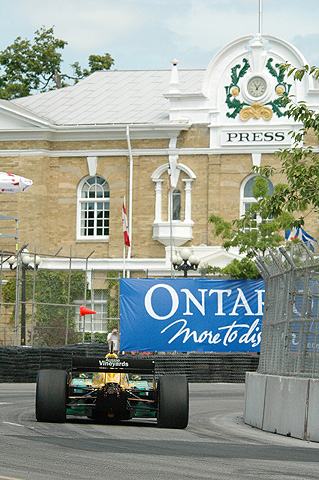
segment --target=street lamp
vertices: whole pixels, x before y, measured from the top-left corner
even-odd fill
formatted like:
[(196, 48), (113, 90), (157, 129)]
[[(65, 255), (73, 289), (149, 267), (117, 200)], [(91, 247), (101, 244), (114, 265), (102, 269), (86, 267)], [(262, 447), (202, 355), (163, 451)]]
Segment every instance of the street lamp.
[(21, 345), (25, 346), (26, 342), (26, 270), (30, 269), (35, 271), (38, 269), (41, 259), (38, 255), (34, 254), (33, 256), (29, 254), (29, 252), (24, 246), (17, 254), (17, 256), (11, 256), (8, 260), (9, 265), (11, 270), (17, 270), (16, 294), (16, 298), (15, 327), (17, 333), (18, 321), (19, 309), (20, 287), (20, 270), (21, 272), (21, 340)]
[(187, 271), (192, 270), (196, 271), (200, 262), (200, 259), (193, 254), (192, 253), (188, 248), (183, 248), (179, 253), (172, 256), (172, 262), (174, 269), (175, 270), (184, 272), (184, 277), (187, 277)]

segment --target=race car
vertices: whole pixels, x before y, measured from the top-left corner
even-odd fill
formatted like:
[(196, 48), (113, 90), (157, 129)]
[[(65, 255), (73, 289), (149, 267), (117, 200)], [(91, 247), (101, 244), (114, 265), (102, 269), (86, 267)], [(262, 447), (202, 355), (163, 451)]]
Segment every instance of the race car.
[(119, 357), (112, 352), (101, 358), (97, 358), (73, 356), (71, 370), (40, 370), (37, 375), (36, 396), (36, 419), (40, 422), (64, 423), (68, 415), (83, 416), (102, 422), (118, 422), (138, 417), (147, 418), (157, 418), (157, 427), (183, 429), (187, 427), (189, 414), (189, 394), (187, 377), (182, 375), (162, 375), (155, 379), (155, 361), (148, 359), (134, 359), (123, 356)]

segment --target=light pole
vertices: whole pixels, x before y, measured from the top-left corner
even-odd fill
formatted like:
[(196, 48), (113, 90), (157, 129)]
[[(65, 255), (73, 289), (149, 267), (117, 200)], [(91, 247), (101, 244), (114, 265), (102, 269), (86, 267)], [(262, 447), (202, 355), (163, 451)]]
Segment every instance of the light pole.
[(172, 256), (172, 263), (175, 270), (179, 271), (183, 271), (184, 275), (184, 277), (187, 277), (188, 270), (192, 270), (196, 271), (200, 262), (200, 259), (193, 254), (192, 253), (189, 248), (183, 248), (176, 256), (176, 254)]
[[(15, 327), (17, 332), (18, 324), (19, 309), (20, 299), (20, 289), (19, 287), (21, 283), (21, 345), (26, 345), (26, 270), (30, 269), (35, 272), (38, 268), (41, 261), (41, 258), (35, 254), (31, 256), (25, 246), (18, 252), (17, 256), (11, 256), (8, 260), (9, 265), (11, 270), (17, 270), (16, 295), (16, 299), (15, 306), (16, 310), (15, 315)], [(20, 270), (21, 272), (21, 282), (20, 281)], [(17, 344), (17, 341), (14, 342)]]

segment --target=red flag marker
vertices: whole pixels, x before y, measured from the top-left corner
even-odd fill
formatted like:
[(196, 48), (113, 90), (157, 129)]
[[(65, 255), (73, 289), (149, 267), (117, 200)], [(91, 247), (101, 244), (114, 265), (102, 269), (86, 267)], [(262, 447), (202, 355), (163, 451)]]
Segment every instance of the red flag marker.
[(96, 314), (96, 311), (91, 310), (85, 307), (86, 306), (81, 306), (80, 309), (80, 316), (83, 316), (87, 314)]

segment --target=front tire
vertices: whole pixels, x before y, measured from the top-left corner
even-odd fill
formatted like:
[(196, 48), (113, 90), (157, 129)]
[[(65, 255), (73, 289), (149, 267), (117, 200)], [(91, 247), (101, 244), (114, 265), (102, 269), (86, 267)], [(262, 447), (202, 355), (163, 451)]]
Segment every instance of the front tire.
[(169, 375), (159, 376), (158, 387), (158, 417), (157, 421), (158, 427), (163, 428), (183, 429), (187, 427), (189, 414), (189, 393), (187, 377), (185, 376)]
[(66, 420), (66, 410), (67, 388), (67, 372), (63, 370), (40, 370), (37, 375), (36, 398), (36, 417), (37, 421), (41, 422), (64, 423)]

